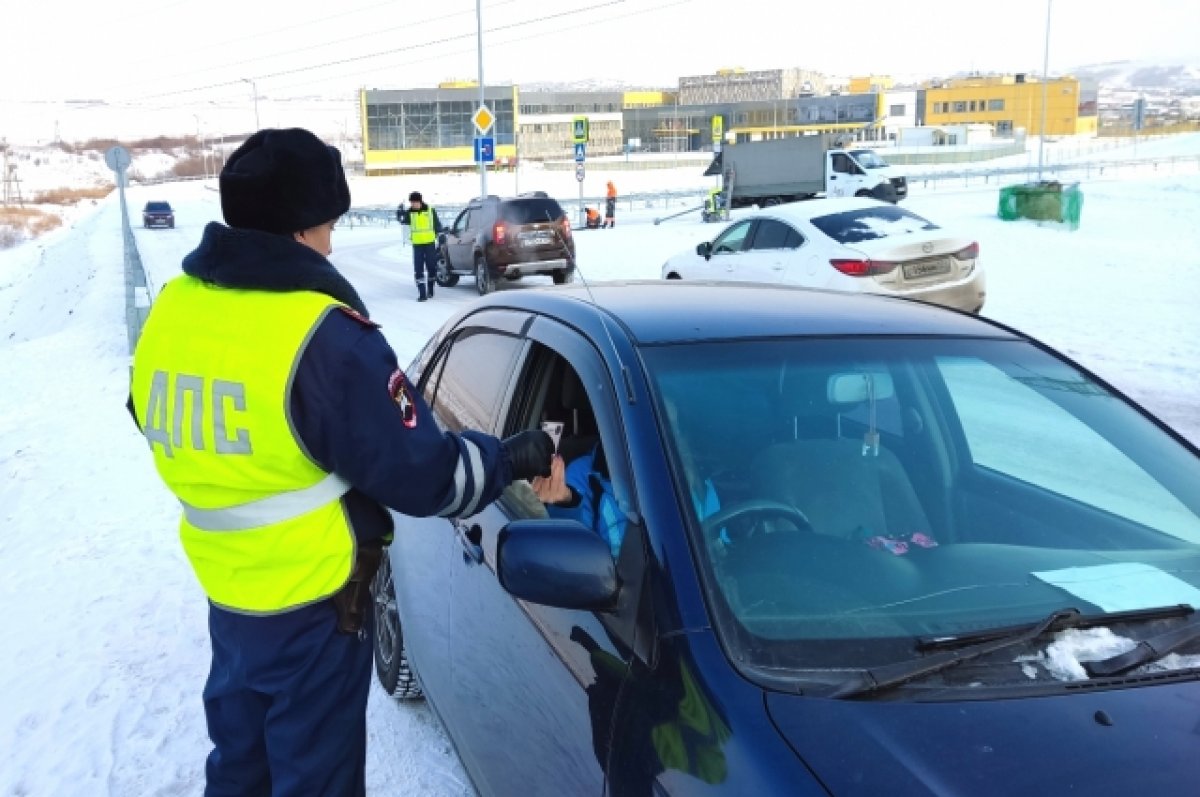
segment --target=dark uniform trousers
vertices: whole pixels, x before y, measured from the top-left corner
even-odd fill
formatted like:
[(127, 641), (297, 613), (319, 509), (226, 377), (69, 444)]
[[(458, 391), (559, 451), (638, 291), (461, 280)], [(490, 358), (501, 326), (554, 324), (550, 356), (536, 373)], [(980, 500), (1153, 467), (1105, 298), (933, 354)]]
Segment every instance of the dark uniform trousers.
[(437, 246), (434, 242), (426, 244), (412, 244), (415, 281), (424, 296), (426, 287), (432, 296), (434, 281), (437, 271)]
[(325, 600), (310, 606), (273, 616), (240, 615), (211, 606), (209, 622), (214, 661), (203, 693), (210, 737), (215, 745), (206, 763), (206, 797), (291, 797), (304, 796), (355, 797), (365, 794), (366, 710), (372, 661), (373, 612), (367, 611), (363, 634), (339, 633), (333, 602)]

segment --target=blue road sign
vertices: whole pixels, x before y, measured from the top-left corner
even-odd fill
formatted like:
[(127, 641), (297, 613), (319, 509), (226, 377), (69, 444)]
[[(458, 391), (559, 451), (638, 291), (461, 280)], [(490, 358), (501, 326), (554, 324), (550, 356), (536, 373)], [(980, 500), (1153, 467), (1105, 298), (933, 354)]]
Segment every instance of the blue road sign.
[(586, 156), (586, 143), (574, 143), (574, 160), (578, 163), (584, 163)]
[(474, 162), (493, 163), (495, 159), (494, 137), (474, 137)]

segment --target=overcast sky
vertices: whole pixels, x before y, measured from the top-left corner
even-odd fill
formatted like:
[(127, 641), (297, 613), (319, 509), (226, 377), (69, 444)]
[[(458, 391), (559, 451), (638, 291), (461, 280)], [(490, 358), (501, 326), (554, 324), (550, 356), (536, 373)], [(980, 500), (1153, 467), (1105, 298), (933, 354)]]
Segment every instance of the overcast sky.
[[(250, 95), (249, 77), (265, 97), (350, 93), (356, 88), (410, 88), (477, 76), (474, 0), (383, 2), (376, 0), (207, 0), (201, 3), (185, 0), (59, 0), (22, 5), (22, 20), (6, 13), (4, 44), (0, 48), (0, 99), (117, 99), (169, 105), (181, 99), (223, 102)], [(595, 0), (588, 5), (540, 0), (483, 0), (485, 82), (563, 81), (596, 78), (671, 87), (680, 74), (700, 74), (731, 66), (761, 69), (797, 66), (835, 75), (874, 73), (901, 76), (934, 76), (969, 70), (1013, 72), (1041, 70), (1047, 1), (858, 0), (842, 4), (801, 0)], [(1050, 55), (1052, 73), (1084, 64), (1129, 59), (1181, 59), (1200, 65), (1200, 4), (1194, 0), (1054, 0)]]

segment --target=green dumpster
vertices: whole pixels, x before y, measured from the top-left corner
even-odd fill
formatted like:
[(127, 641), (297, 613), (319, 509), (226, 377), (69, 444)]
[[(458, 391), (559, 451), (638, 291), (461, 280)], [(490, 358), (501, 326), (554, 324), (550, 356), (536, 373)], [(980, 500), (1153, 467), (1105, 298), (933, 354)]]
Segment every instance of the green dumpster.
[(1083, 196), (1078, 183), (1066, 184), (1050, 181), (1022, 184), (1003, 187), (1000, 192), (998, 215), (1001, 219), (1008, 221), (1020, 219), (1061, 222), (1073, 230), (1078, 228), (1081, 216)]

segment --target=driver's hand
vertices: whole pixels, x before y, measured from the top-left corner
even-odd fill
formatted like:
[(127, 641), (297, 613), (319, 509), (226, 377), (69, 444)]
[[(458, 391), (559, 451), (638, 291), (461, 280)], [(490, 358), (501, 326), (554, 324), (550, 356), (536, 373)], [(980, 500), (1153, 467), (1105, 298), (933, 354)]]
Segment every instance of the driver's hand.
[(550, 477), (534, 477), (531, 481), (531, 485), (535, 493), (542, 502), (548, 504), (553, 504), (569, 502), (572, 496), (570, 488), (565, 484), (565, 465), (562, 457), (556, 454), (552, 457)]

